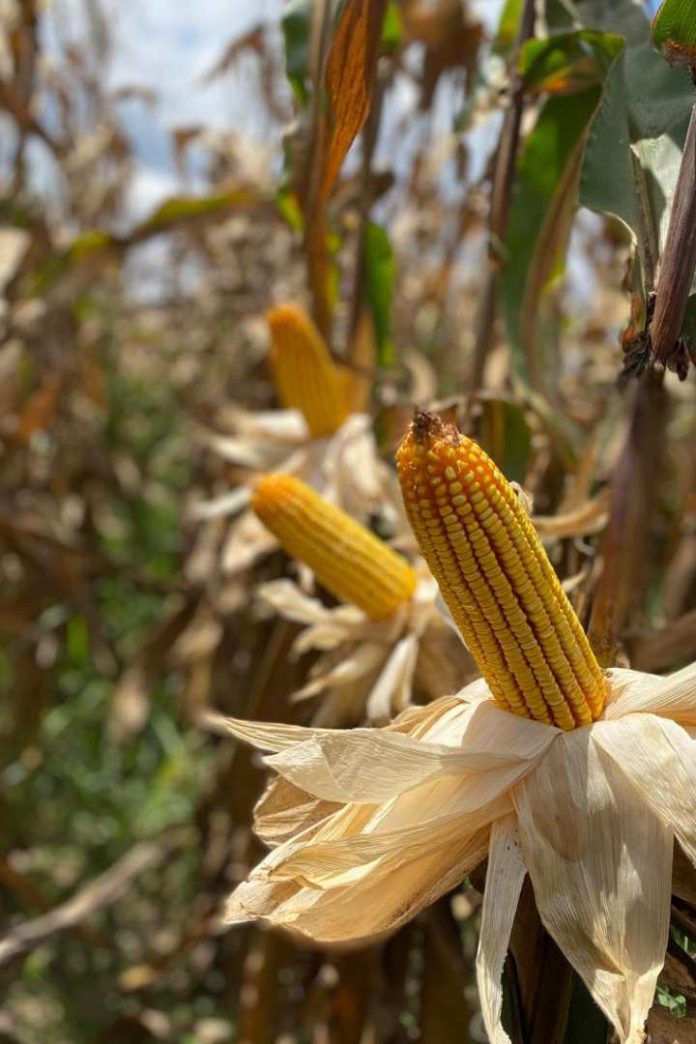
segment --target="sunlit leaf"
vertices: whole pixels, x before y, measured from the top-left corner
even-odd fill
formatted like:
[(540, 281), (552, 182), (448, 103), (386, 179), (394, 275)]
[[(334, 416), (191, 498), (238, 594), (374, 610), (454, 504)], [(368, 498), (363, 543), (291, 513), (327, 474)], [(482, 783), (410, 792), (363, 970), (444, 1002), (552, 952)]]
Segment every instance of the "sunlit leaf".
[(671, 63), (678, 64), (691, 65), (696, 62), (696, 8), (692, 0), (663, 0), (653, 22), (652, 31), (654, 44)]
[(329, 140), (318, 193), (320, 201), (327, 199), (333, 188), (348, 150), (362, 127), (368, 115), (375, 80), (378, 55), (387, 0), (346, 0), (328, 56), (326, 75), (326, 86), (329, 108)]
[(519, 159), (505, 247), (507, 259), (500, 282), (514, 369), (519, 377), (529, 380), (529, 361), (538, 357), (534, 350), (539, 316), (539, 302), (544, 289), (551, 279), (562, 270), (570, 227), (577, 200), (577, 182), (587, 126), (600, 98), (600, 87), (593, 87), (583, 91), (549, 98), (541, 109), (535, 126), (526, 140)]
[(250, 187), (241, 185), (220, 194), (200, 197), (174, 197), (165, 201), (144, 221), (130, 234), (130, 239), (140, 239), (192, 220), (212, 215), (240, 207), (245, 208), (256, 202), (258, 197)]
[(617, 35), (597, 32), (590, 29), (551, 37), (545, 40), (533, 39), (524, 44), (520, 56), (520, 70), (526, 90), (535, 93), (568, 93), (602, 84), (611, 65), (623, 47), (623, 39)]
[(368, 221), (365, 232), (365, 251), (364, 255), (366, 294), (374, 325), (378, 364), (382, 366), (392, 366), (395, 358), (392, 337), (391, 313), (396, 274), (396, 269), (392, 247), (386, 230), (378, 224)]
[(493, 49), (496, 54), (505, 55), (513, 45), (517, 37), (524, 4), (523, 0), (506, 0), (493, 42)]
[(398, 49), (401, 43), (403, 32), (403, 20), (398, 5), (392, 0), (387, 5), (382, 28), (382, 48), (385, 53), (390, 53)]
[(290, 227), (295, 231), (302, 233), (304, 230), (304, 219), (297, 196), (289, 187), (283, 187), (276, 193), (276, 203), (281, 214)]

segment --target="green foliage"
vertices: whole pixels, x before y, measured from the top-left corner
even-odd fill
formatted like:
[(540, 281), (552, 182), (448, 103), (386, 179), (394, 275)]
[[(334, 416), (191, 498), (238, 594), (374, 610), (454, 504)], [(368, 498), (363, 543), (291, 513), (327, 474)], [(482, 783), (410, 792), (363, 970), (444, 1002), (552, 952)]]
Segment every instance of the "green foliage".
[(520, 61), (520, 71), (526, 91), (560, 93), (569, 93), (602, 84), (610, 67), (623, 47), (623, 39), (618, 35), (588, 30), (584, 30), (550, 37), (544, 40), (534, 39), (527, 41), (521, 50)]
[(397, 50), (401, 43), (403, 34), (403, 20), (397, 3), (392, 0), (387, 5), (382, 30), (382, 48), (383, 52), (388, 53)]
[(482, 413), (478, 438), (483, 447), (495, 461), (509, 480), (523, 483), (527, 476), (530, 461), (531, 447), (531, 431), (524, 412), (520, 405), (510, 400), (497, 398), (485, 398), (481, 404)]
[(396, 275), (395, 261), (391, 244), (387, 231), (381, 226), (368, 220), (365, 231), (364, 257), (366, 298), (371, 312), (375, 333), (378, 365), (385, 367), (393, 365), (395, 357), (392, 335), (392, 327), (391, 314)]
[(642, 264), (641, 285), (645, 281), (664, 245), (669, 219), (667, 202), (676, 181), (692, 100), (692, 88), (688, 74), (682, 69), (670, 68), (647, 41), (624, 51), (609, 73), (599, 108), (590, 128), (580, 183), (580, 202), (589, 208), (616, 217), (626, 225), (638, 246), (638, 254)]
[(562, 270), (570, 225), (576, 202), (577, 171), (586, 128), (600, 97), (600, 88), (594, 87), (573, 94), (552, 96), (543, 105), (534, 128), (525, 141), (519, 159), (505, 246), (506, 261), (501, 282), (501, 290), (514, 369), (518, 378), (528, 381), (531, 349), (535, 345), (539, 299), (548, 282)]
[(663, 0), (653, 22), (652, 33), (655, 46), (660, 49), (665, 58), (672, 63), (690, 65), (696, 61), (696, 8), (691, 0)]
[(308, 85), (307, 85), (311, 20), (313, 5), (311, 0), (290, 0), (285, 10), (282, 21), (282, 28), (284, 39), (286, 74), (297, 103), (302, 106), (308, 101)]
[(672, 992), (662, 987), (658, 986), (656, 994), (656, 1001), (663, 1007), (667, 1009), (672, 1017), (679, 1019), (684, 1018), (687, 1014), (687, 1005), (685, 997), (680, 994)]
[(506, 0), (493, 42), (493, 49), (494, 53), (504, 56), (512, 47), (518, 34), (519, 26), (524, 5), (524, 0)]

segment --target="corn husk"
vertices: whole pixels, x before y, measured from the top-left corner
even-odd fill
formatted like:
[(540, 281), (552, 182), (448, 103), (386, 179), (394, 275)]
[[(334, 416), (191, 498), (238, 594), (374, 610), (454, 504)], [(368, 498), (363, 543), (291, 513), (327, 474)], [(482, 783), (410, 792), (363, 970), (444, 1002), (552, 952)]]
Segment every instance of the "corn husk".
[(696, 713), (696, 664), (665, 679), (619, 668), (608, 672), (609, 702), (601, 720), (569, 732), (511, 714), (495, 706), (483, 681), (425, 707), (411, 708), (387, 728), (338, 730), (217, 720), (217, 726), (268, 752), (266, 763), (278, 776), (259, 806), (256, 825), (276, 846), (231, 897), (227, 917), (234, 922), (261, 917), (321, 943), (362, 942), (392, 931), (454, 885), (485, 856), (489, 857), (477, 968), (483, 1019), (492, 1044), (509, 1041), (500, 1023), (502, 966), (525, 873), (529, 873), (542, 922), (583, 979), (623, 1043), (638, 1044), (663, 962), (668, 933), (673, 839), (696, 864), (696, 747), (688, 731)]

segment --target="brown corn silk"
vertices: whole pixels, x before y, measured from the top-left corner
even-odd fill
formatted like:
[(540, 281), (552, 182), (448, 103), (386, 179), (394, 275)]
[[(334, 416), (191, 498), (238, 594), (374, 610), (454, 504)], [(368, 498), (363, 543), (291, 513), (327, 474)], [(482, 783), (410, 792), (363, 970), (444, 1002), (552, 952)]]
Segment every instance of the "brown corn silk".
[(347, 372), (333, 362), (327, 346), (320, 333), (305, 311), (292, 303), (278, 305), (266, 313), (271, 335), (270, 363), (277, 394), (283, 406), (300, 410), (305, 418), (310, 434), (314, 437), (332, 434), (342, 425), (349, 411)]
[(499, 705), (517, 714), (568, 729), (591, 723), (603, 712), (607, 684), (582, 627), (559, 582), (532, 523), (509, 482), (478, 445), (438, 418), (420, 411), (397, 451), (397, 464), (407, 515), (422, 551), (454, 619)]
[(412, 598), (416, 584), (416, 576), (408, 562), (346, 513), (326, 501), (309, 486), (293, 476), (284, 474), (270, 474), (258, 479), (251, 503), (258, 517), (273, 534), (287, 553), (310, 567), (322, 585), (339, 599), (359, 606), (371, 619), (381, 619), (389, 616)]

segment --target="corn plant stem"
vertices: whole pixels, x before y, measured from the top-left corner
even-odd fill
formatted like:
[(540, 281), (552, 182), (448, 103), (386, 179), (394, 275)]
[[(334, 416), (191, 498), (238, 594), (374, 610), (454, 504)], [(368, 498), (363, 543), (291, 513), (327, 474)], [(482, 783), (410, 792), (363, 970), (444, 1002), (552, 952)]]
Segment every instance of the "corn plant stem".
[(602, 665), (608, 667), (616, 663), (627, 628), (641, 605), (645, 588), (646, 545), (651, 522), (659, 494), (659, 482), (657, 478), (662, 472), (666, 401), (662, 373), (651, 369), (644, 374), (635, 390), (630, 412), (628, 432), (612, 478), (610, 515), (602, 544), (603, 569), (594, 594), (588, 635), (595, 654)]
[[(513, 79), (510, 101), (504, 117), (499, 138), (492, 183), (490, 201), (487, 272), (477, 317), (472, 368), (470, 379), (470, 390), (474, 391), (482, 387), (485, 366), (493, 339), (500, 273), (505, 262), (503, 247), (506, 236), (512, 189), (514, 182), (515, 163), (520, 140), (521, 124), (524, 108), (524, 86), (521, 76), (516, 73)], [(525, 0), (514, 52), (514, 64), (523, 44), (533, 36), (535, 24), (535, 0)]]
[(532, 887), (528, 878), (523, 888), (510, 942), (510, 949), (505, 969), (511, 1024), (510, 1030), (514, 1044), (546, 1044), (550, 1041), (560, 1042), (564, 1039), (573, 985), (573, 971), (561, 952), (543, 927), (537, 910)]
[(679, 171), (664, 252), (660, 263), (654, 312), (650, 330), (654, 362), (663, 366), (667, 364), (680, 335), (696, 263), (696, 101), (692, 108)]
[(324, 78), (331, 38), (332, 20), (332, 8), (329, 0), (317, 0), (313, 7), (310, 41), (310, 72), (312, 83), (312, 95), (305, 158), (300, 174), (299, 194), (305, 218), (304, 254), (306, 259), (308, 280), (313, 304), (313, 317), (322, 335), (328, 340), (330, 334), (331, 314), (326, 294), (326, 272), (329, 261), (326, 243), (324, 207), (319, 198), (319, 189), (325, 153), (326, 136), (328, 132)]

